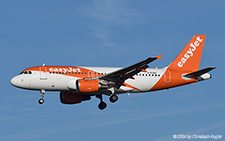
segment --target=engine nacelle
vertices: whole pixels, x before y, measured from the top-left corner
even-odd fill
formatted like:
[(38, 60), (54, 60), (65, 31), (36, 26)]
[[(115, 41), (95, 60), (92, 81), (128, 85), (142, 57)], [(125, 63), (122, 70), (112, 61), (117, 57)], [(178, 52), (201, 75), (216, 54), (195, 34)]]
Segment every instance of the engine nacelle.
[(75, 89), (76, 91), (76, 80), (70, 80), (67, 84), (67, 86), (69, 89), (74, 91)]
[(66, 91), (61, 91), (60, 94), (60, 99), (61, 103), (66, 104), (75, 104), (83, 102), (81, 101), (89, 100), (92, 98), (88, 95), (79, 94), (74, 92)]
[(77, 92), (88, 93), (93, 92), (97, 92), (100, 88), (101, 86), (98, 80), (81, 79), (80, 79), (76, 81), (76, 84)]

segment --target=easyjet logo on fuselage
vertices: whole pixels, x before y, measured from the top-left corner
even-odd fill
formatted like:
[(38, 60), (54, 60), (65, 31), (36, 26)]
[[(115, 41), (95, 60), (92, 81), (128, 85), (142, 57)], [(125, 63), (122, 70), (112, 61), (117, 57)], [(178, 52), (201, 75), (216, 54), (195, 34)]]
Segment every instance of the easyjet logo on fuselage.
[(200, 36), (195, 38), (197, 39), (192, 43), (188, 46), (190, 47), (188, 51), (187, 49), (187, 51), (178, 63), (177, 62), (178, 67), (182, 67), (188, 60), (189, 58), (193, 56), (196, 49), (200, 44), (203, 40), (204, 39), (200, 39)]
[(49, 68), (49, 71), (52, 72), (81, 72), (80, 68), (74, 68), (70, 67), (68, 68)]

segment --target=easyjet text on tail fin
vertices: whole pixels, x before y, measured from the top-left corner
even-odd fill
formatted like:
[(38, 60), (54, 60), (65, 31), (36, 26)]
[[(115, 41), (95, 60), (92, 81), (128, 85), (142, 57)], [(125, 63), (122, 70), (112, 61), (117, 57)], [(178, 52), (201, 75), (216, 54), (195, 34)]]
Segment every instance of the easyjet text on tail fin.
[(176, 70), (191, 71), (197, 71), (199, 68), (202, 52), (205, 40), (206, 35), (195, 35), (185, 47), (175, 59), (169, 66), (168, 69)]

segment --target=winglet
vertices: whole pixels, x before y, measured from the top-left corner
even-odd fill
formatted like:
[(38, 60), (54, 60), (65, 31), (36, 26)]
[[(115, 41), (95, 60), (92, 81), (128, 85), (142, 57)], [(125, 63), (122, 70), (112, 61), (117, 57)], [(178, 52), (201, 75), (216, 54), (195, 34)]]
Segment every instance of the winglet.
[(141, 70), (139, 71), (148, 72), (146, 70), (141, 68), (135, 67), (136, 70)]
[(160, 60), (161, 60), (161, 56), (164, 54), (162, 54), (156, 57), (156, 58)]

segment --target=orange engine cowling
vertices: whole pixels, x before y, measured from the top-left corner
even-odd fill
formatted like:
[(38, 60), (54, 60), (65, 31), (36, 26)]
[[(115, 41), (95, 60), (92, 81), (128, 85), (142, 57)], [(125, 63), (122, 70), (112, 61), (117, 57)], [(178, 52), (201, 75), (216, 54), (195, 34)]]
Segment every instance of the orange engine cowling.
[(99, 81), (97, 80), (80, 79), (76, 81), (76, 83), (77, 91), (80, 92), (84, 93), (97, 92), (99, 90), (100, 86)]
[(81, 103), (81, 102), (86, 100), (90, 100), (92, 98), (88, 95), (80, 94), (74, 92), (66, 91), (61, 91), (60, 94), (60, 99), (61, 103), (66, 104), (74, 104)]

